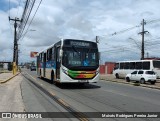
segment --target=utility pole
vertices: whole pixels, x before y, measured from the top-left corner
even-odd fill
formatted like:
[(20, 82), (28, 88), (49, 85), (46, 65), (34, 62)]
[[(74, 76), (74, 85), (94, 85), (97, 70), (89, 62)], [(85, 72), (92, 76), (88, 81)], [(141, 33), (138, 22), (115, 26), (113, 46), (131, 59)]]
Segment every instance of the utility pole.
[(147, 58), (149, 58), (149, 53), (147, 51)]
[(14, 21), (14, 44), (13, 57), (13, 62), (17, 63), (15, 64), (18, 65), (18, 48), (17, 35), (17, 29), (16, 31), (17, 27), (17, 22), (22, 22), (18, 19), (20, 18), (11, 19), (9, 16), (9, 22), (10, 20)]
[(99, 43), (99, 36), (96, 36), (96, 43)]
[(141, 47), (142, 45), (141, 50), (141, 60), (144, 60), (144, 34), (146, 33), (150, 33), (148, 31), (144, 31), (144, 26), (146, 23), (143, 18), (141, 25), (142, 23), (142, 32), (138, 33), (142, 35), (142, 43)]

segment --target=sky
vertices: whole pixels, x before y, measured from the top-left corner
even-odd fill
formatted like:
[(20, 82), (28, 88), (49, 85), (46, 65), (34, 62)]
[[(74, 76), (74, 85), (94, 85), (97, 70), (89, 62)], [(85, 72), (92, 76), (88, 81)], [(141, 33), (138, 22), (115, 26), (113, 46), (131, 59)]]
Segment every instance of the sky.
[[(137, 60), (141, 58), (141, 44), (142, 38), (141, 34), (137, 34), (143, 30), (141, 25), (143, 18), (146, 23), (144, 27), (145, 31), (149, 31), (144, 35), (145, 41), (145, 57), (160, 57), (160, 34), (159, 36), (160, 28), (160, 0), (43, 0), (30, 26), (28, 26), (41, 0), (36, 0), (35, 4), (28, 22), (25, 28), (29, 27), (28, 31), (24, 31), (24, 36), (18, 42), (20, 51), (19, 56), (19, 62), (25, 62), (34, 61), (36, 58), (30, 58), (30, 52), (34, 51), (38, 52), (54, 43), (59, 41), (61, 38), (68, 39), (82, 39), (90, 41), (95, 41), (97, 35), (99, 39), (99, 49), (101, 56), (100, 60), (102, 64), (107, 61), (112, 62), (128, 60)], [(14, 23), (8, 20), (8, 17), (14, 18), (16, 17), (21, 18), (24, 9), (24, 5), (26, 0), (0, 0), (0, 22), (1, 20), (0, 29), (0, 52), (1, 54), (0, 61), (13, 61), (13, 55)]]

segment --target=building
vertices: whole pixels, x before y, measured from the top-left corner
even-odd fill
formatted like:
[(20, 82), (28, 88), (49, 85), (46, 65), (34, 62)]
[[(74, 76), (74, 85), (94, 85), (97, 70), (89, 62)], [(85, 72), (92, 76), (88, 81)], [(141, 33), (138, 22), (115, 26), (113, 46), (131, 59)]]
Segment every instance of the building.
[(8, 62), (0, 61), (0, 70), (7, 70), (11, 71), (12, 69), (12, 62)]
[(154, 57), (150, 57), (152, 58), (144, 58), (144, 60), (160, 60), (160, 58)]
[(115, 66), (115, 62), (105, 62), (105, 64), (104, 65), (100, 65), (100, 74), (112, 74), (113, 70)]

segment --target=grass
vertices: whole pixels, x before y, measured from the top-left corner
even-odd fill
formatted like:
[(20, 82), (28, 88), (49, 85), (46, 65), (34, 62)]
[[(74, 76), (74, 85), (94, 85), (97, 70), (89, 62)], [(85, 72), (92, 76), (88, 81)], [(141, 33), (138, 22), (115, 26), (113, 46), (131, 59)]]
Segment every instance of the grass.
[(134, 86), (140, 86), (140, 83), (133, 83)]

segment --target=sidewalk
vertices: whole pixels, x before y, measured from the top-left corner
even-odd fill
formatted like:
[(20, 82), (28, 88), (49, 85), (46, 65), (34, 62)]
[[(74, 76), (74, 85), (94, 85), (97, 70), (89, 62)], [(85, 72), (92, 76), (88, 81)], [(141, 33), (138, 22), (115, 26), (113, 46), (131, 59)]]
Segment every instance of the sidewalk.
[(131, 82), (126, 82), (126, 80), (124, 79), (116, 79), (115, 76), (114, 76), (111, 74), (101, 74), (100, 77), (101, 80), (109, 81), (114, 82), (120, 83), (133, 85), (136, 86), (140, 86), (149, 88), (158, 89), (160, 90), (160, 80), (158, 79), (156, 83), (153, 85), (149, 84), (151, 83), (142, 84)]
[[(27, 121), (27, 119), (20, 118), (16, 118), (16, 116), (14, 119), (13, 116), (14, 115), (11, 116), (10, 112), (11, 113), (12, 111), (12, 114), (15, 112), (25, 112), (25, 108), (22, 95), (21, 90), (21, 83), (23, 80), (23, 78), (20, 73), (19, 75), (16, 76), (6, 83), (0, 84), (0, 112), (3, 113), (7, 113), (8, 111), (8, 115), (4, 115), (4, 117), (9, 117), (7, 116), (11, 117), (13, 117), (12, 118), (0, 118), (0, 121)], [(4, 79), (9, 79), (6, 77), (10, 76), (10, 77), (12, 76), (13, 78), (13, 74), (11, 73), (4, 73), (3, 76), (0, 74), (0, 77)]]
[(8, 81), (20, 73), (18, 71), (14, 76), (11, 70), (10, 72), (4, 73), (0, 73), (0, 83), (4, 83)]

